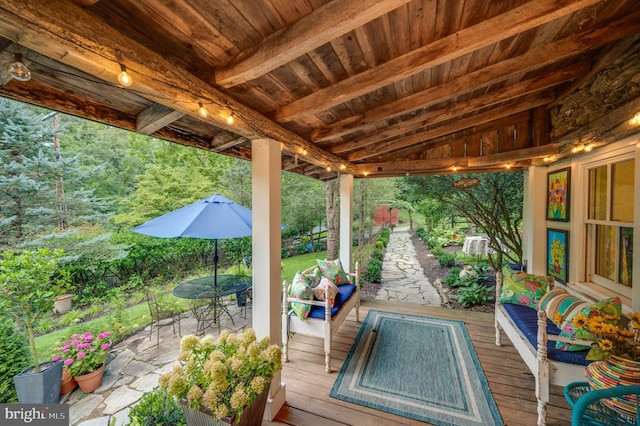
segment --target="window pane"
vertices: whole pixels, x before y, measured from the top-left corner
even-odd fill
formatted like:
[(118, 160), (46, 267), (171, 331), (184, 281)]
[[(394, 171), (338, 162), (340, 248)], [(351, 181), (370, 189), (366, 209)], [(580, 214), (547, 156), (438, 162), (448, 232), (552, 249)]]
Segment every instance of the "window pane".
[(614, 281), (616, 277), (615, 276), (616, 239), (616, 228), (611, 226), (598, 225), (596, 228), (596, 248), (595, 271), (596, 274)]
[(619, 282), (627, 286), (631, 287), (632, 281), (633, 245), (633, 228), (621, 228), (620, 233), (620, 264), (619, 268), (620, 272)]
[(607, 167), (605, 166), (604, 166), (589, 170), (589, 203), (588, 218), (598, 220), (606, 220), (607, 185)]
[(634, 175), (635, 161), (632, 160), (612, 165), (612, 205), (611, 220), (629, 222), (633, 223), (634, 209)]

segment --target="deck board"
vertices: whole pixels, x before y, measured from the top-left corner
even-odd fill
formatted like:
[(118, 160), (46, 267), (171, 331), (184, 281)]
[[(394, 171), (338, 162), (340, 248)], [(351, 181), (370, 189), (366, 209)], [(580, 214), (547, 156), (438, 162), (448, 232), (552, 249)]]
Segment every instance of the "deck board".
[[(425, 423), (328, 397), (330, 390), (361, 326), (355, 319), (353, 311), (336, 334), (332, 346), (332, 374), (324, 373), (324, 361), (323, 344), (321, 339), (298, 335), (289, 341), (289, 362), (284, 364), (282, 379), (286, 384), (287, 402), (273, 421), (265, 424), (276, 425), (311, 425), (330, 426), (343, 425), (366, 426), (374, 424), (378, 426), (395, 425), (425, 425)], [(537, 417), (534, 379), (508, 338), (503, 337), (501, 347), (495, 346), (495, 334), (493, 314), (370, 300), (364, 300), (360, 310), (360, 320), (364, 319), (369, 309), (388, 311), (464, 321), (504, 423), (510, 426), (524, 426), (535, 425)], [(552, 426), (570, 424), (571, 411), (563, 396), (563, 387), (550, 386), (550, 402), (547, 407), (547, 425)]]

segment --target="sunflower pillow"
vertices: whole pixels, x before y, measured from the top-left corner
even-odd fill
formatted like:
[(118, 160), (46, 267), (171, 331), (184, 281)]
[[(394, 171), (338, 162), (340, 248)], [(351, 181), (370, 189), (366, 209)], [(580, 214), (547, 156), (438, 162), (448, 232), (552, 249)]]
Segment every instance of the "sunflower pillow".
[[(621, 302), (620, 298), (616, 297), (615, 298), (605, 299), (592, 304), (585, 302), (585, 306), (578, 310), (574, 310), (575, 315), (562, 317), (559, 327), (561, 331), (560, 336), (591, 341), (596, 341), (596, 336), (587, 329), (586, 325), (590, 318), (597, 315), (606, 318), (606, 322), (612, 324), (617, 324), (621, 316)], [(576, 351), (589, 349), (590, 346), (574, 344), (570, 344), (562, 342), (556, 342), (556, 349), (566, 351)]]

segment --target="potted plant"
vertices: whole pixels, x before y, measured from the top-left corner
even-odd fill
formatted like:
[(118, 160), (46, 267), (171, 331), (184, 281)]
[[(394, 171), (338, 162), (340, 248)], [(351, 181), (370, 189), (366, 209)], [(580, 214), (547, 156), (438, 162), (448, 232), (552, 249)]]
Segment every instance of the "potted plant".
[(105, 364), (106, 358), (111, 347), (110, 332), (106, 331), (95, 336), (90, 332), (86, 332), (82, 334), (73, 334), (56, 349), (52, 361), (63, 361), (64, 367), (76, 381), (83, 392), (88, 393), (92, 392), (101, 385)]
[(34, 365), (14, 377), (19, 403), (45, 403), (58, 402), (62, 367), (62, 362), (51, 362), (39, 363), (35, 344), (34, 325), (37, 319), (43, 314), (53, 310), (54, 299), (69, 282), (68, 276), (59, 270), (58, 263), (64, 253), (60, 250), (39, 249), (35, 251), (26, 250), (19, 253), (12, 251), (4, 251), (0, 257), (0, 288), (4, 295), (0, 300), (2, 310), (7, 315), (15, 319), (16, 323), (27, 333), (32, 361)]
[(268, 336), (258, 342), (252, 328), (236, 335), (223, 330), (217, 341), (210, 334), (199, 340), (194, 334), (183, 337), (178, 357), (179, 363), (171, 372), (160, 377), (159, 384), (170, 395), (176, 397), (183, 407), (187, 424), (236, 425), (252, 425), (261, 423), (266, 403), (270, 382), (276, 372), (281, 369), (281, 351), (278, 345), (271, 345)]

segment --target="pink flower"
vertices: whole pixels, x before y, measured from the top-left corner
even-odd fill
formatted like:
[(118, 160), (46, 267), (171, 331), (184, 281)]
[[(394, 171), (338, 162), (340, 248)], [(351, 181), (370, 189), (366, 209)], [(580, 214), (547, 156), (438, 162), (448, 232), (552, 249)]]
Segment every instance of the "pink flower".
[(57, 361), (61, 360), (62, 358), (62, 356), (58, 355), (59, 356), (54, 356), (56, 357), (52, 358), (52, 361), (56, 362)]
[(105, 343), (101, 345), (101, 349), (104, 350), (108, 350), (110, 348), (110, 344), (106, 343)]
[(110, 337), (110, 332), (107, 331), (107, 332), (102, 333), (98, 335), (98, 339), (101, 339), (99, 340)]
[(77, 355), (77, 359), (82, 359), (86, 357), (86, 354), (83, 352), (79, 352)]
[(72, 334), (71, 337), (73, 339), (75, 339), (79, 337), (79, 335), (77, 334)]
[(75, 361), (71, 358), (69, 358), (64, 361), (64, 366), (69, 366), (73, 364), (74, 362)]

